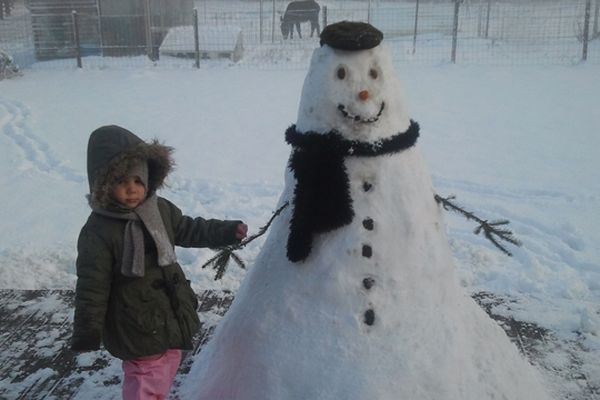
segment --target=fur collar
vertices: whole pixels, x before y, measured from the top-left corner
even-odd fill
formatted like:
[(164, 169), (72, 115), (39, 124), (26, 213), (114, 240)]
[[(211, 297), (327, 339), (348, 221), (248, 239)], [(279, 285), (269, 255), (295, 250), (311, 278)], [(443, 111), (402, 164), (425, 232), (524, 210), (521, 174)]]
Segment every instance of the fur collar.
[(123, 176), (137, 163), (145, 160), (148, 164), (148, 185), (146, 197), (152, 196), (159, 188), (163, 186), (165, 178), (173, 170), (174, 162), (171, 155), (173, 151), (171, 147), (164, 145), (155, 140), (148, 143), (143, 142), (130, 148), (124, 150), (111, 160), (109, 164), (101, 168), (97, 171), (93, 180), (89, 201), (91, 206), (107, 209), (116, 208), (115, 202), (110, 195), (111, 187)]
[(419, 124), (411, 120), (410, 126), (406, 131), (375, 142), (363, 142), (344, 139), (339, 132), (333, 131), (323, 134), (313, 132), (299, 133), (293, 124), (285, 133), (286, 141), (294, 147), (289, 163), (297, 182), (294, 192), (294, 207), (287, 246), (287, 258), (293, 262), (303, 261), (310, 254), (313, 234), (329, 232), (350, 223), (354, 216), (349, 181), (344, 163), (345, 157), (371, 157), (394, 154), (414, 146), (419, 135)]

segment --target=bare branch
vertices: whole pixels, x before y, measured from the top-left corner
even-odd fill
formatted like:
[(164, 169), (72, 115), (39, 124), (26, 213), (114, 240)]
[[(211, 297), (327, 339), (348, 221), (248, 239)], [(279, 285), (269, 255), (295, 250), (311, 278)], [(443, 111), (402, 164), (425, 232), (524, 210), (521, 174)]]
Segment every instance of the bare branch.
[(510, 224), (508, 220), (497, 220), (489, 222), (478, 217), (474, 214), (460, 207), (451, 201), (456, 197), (452, 195), (444, 198), (435, 193), (434, 197), (437, 203), (442, 205), (445, 210), (454, 211), (459, 213), (466, 217), (467, 219), (476, 221), (479, 225), (475, 228), (474, 233), (479, 235), (482, 231), (484, 236), (491, 241), (498, 249), (509, 256), (513, 254), (505, 247), (501, 244), (499, 240), (505, 241), (519, 247), (523, 244), (521, 241), (514, 237), (512, 231), (505, 229), (497, 229), (498, 226), (506, 225)]
[(215, 276), (215, 280), (218, 280), (222, 278), (225, 272), (230, 259), (233, 259), (236, 264), (243, 269), (246, 267), (244, 262), (234, 251), (242, 249), (249, 243), (266, 233), (272, 222), (289, 204), (289, 202), (285, 202), (280, 208), (275, 211), (265, 226), (261, 227), (257, 233), (248, 237), (239, 243), (229, 245), (219, 249), (217, 254), (209, 259), (206, 263), (202, 265), (203, 270), (206, 266), (210, 266), (217, 271)]

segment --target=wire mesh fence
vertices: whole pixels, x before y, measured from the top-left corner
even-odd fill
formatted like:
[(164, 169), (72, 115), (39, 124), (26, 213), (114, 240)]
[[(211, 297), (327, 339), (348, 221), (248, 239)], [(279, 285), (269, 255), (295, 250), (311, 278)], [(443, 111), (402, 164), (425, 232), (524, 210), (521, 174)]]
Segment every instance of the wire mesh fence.
[[(286, 8), (299, 1), (279, 0), (134, 0), (127, 0), (131, 5), (126, 13), (109, 12), (111, 0), (11, 0), (10, 16), (4, 11), (0, 23), (0, 49), (12, 55), (16, 62), (25, 67), (30, 65), (63, 68), (81, 65), (87, 68), (98, 68), (110, 66), (172, 66), (197, 67), (217, 65), (232, 65), (255, 68), (301, 68), (307, 65), (314, 48), (318, 46), (318, 33), (325, 25), (344, 20), (369, 22), (384, 32), (385, 41), (396, 63), (429, 64), (449, 63), (502, 65), (511, 64), (573, 64), (581, 62), (600, 63), (600, 36), (598, 19), (600, 0), (532, 0), (528, 1), (482, 0), (408, 0), (404, 1), (362, 0), (342, 0), (320, 1), (310, 16)], [(301, 21), (285, 25), (290, 16)]]
[(30, 14), (20, 4), (4, 2), (4, 0), (0, 0), (0, 10), (3, 10), (0, 14), (0, 50), (12, 55), (16, 62), (21, 65), (28, 65), (36, 61), (32, 54), (33, 42)]

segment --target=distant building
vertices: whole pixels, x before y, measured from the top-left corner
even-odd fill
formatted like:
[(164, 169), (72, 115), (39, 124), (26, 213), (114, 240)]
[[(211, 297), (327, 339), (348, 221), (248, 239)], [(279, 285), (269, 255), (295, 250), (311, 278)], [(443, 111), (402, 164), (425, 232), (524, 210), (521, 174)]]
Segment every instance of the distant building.
[(28, 6), (31, 12), (32, 27), (36, 57), (40, 60), (73, 57), (75, 50), (72, 11), (76, 11), (79, 19), (80, 44), (83, 55), (128, 56), (146, 54), (150, 44), (153, 57), (158, 57), (158, 48), (170, 27), (192, 24), (193, 0), (28, 0)]

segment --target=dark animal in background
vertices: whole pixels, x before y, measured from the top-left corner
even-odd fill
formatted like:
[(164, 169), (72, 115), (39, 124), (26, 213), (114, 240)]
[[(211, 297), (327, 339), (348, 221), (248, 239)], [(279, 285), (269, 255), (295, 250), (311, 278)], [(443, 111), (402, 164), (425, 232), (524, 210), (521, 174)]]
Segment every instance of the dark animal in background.
[(289, 3), (284, 14), (281, 18), (281, 31), (284, 39), (293, 38), (293, 29), (295, 25), (299, 37), (302, 38), (301, 33), (300, 23), (305, 22), (310, 22), (311, 26), (311, 38), (316, 30), (318, 36), (320, 33), (319, 18), (320, 6), (315, 0), (298, 0)]

